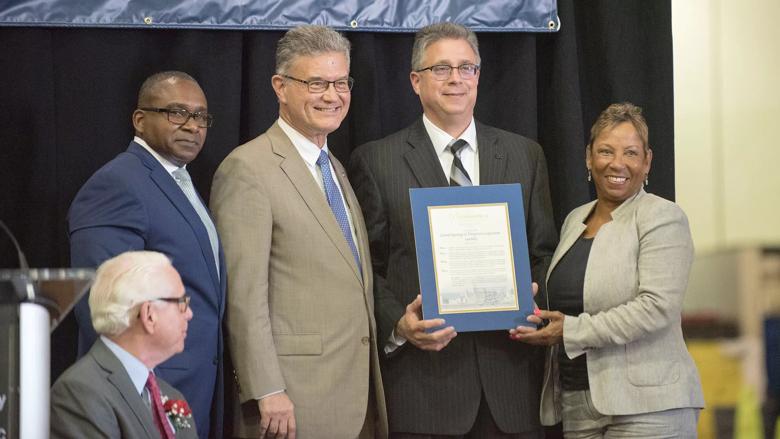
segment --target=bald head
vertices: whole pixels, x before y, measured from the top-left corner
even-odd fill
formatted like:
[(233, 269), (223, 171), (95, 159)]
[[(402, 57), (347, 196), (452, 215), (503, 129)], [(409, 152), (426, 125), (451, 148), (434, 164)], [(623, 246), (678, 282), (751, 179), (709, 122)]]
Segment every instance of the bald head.
[(137, 107), (143, 107), (151, 105), (155, 98), (155, 97), (159, 95), (161, 87), (166, 83), (171, 84), (180, 81), (191, 81), (200, 87), (197, 81), (190, 75), (184, 72), (178, 71), (162, 71), (154, 74), (148, 77), (142, 84), (139, 90)]

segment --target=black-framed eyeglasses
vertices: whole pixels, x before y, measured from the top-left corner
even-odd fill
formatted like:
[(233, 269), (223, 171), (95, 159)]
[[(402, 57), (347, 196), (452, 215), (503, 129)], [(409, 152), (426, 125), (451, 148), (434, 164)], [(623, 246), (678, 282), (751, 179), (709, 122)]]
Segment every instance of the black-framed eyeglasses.
[(140, 107), (137, 109), (144, 111), (151, 111), (166, 114), (168, 121), (173, 124), (181, 126), (187, 123), (192, 118), (200, 128), (208, 128), (212, 126), (215, 118), (210, 114), (205, 112), (189, 112), (188, 110), (179, 108), (171, 108)]
[(444, 81), (448, 79), (452, 73), (453, 69), (457, 69), (462, 79), (469, 79), (474, 78), (481, 67), (477, 64), (466, 63), (456, 66), (441, 64), (431, 66), (414, 71), (420, 73), (427, 70), (430, 70), (436, 80)]
[(191, 298), (189, 295), (185, 295), (177, 298), (158, 298), (153, 300), (159, 301), (163, 301), (171, 303), (175, 303), (178, 304), (179, 311), (182, 313), (185, 313), (189, 307), (190, 302)]
[(306, 85), (310, 93), (323, 93), (329, 88), (330, 84), (333, 84), (335, 91), (341, 93), (345, 93), (350, 92), (354, 85), (354, 79), (350, 77), (333, 81), (328, 81), (320, 79), (308, 80), (303, 80), (287, 75), (280, 75), (283, 77)]

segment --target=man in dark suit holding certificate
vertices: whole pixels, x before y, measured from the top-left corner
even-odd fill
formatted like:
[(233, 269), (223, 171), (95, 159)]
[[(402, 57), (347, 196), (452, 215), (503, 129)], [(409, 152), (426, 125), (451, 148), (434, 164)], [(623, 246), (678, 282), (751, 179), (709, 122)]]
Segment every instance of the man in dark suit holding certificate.
[[(380, 346), (386, 355), (382, 367), (391, 437), (400, 438), (452, 437), (505, 438), (535, 438), (544, 436), (539, 421), (539, 400), (544, 362), (541, 350), (513, 342), (505, 331), (458, 333), (439, 319), (422, 320), (409, 194), (409, 188), (426, 187), (521, 183), (533, 281), (542, 282), (557, 240), (551, 209), (546, 163), (541, 147), (530, 139), (476, 122), (473, 117), (480, 71), (480, 58), (475, 34), (462, 26), (450, 23), (439, 23), (422, 28), (416, 35), (412, 56), (411, 83), (422, 104), (424, 115), (410, 126), (383, 139), (369, 143), (357, 149), (352, 156), (350, 177), (363, 210), (369, 235), (375, 280), (376, 313)], [(428, 334), (428, 328), (439, 328)]]

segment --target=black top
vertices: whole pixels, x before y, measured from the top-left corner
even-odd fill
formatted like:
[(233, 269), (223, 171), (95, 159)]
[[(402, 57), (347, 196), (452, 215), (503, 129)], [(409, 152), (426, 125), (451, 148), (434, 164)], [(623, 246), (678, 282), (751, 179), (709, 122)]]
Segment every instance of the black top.
[[(583, 293), (585, 272), (593, 239), (580, 236), (577, 240), (561, 259), (550, 275), (548, 282), (548, 295), (551, 309), (559, 311), (567, 315), (577, 316), (583, 312)], [(568, 358), (562, 345), (558, 355), (560, 379), (563, 390), (589, 390), (586, 357), (585, 353), (572, 360)]]

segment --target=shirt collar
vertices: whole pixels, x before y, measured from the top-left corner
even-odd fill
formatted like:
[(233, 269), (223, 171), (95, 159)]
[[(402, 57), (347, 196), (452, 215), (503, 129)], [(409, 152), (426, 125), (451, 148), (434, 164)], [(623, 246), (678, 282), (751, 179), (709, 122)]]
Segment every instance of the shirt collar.
[(321, 149), (302, 134), (296, 130), (280, 117), (277, 122), (280, 127), (288, 137), (308, 166), (315, 167), (321, 151), (328, 153), (327, 140)]
[(141, 361), (114, 342), (107, 337), (101, 335), (100, 338), (107, 347), (117, 358), (125, 369), (129, 376), (134, 387), (140, 396), (141, 395), (148, 379), (148, 375), (150, 371)]
[[(150, 147), (141, 137), (135, 136), (133, 140), (140, 145), (152, 155), (165, 169), (170, 175), (172, 172), (180, 168), (162, 156)], [(186, 165), (182, 167), (186, 169)]]
[[(436, 152), (438, 155), (442, 155), (450, 144), (455, 140), (452, 136), (437, 126), (423, 113), (423, 123)], [(472, 117), (470, 124), (458, 138), (468, 142), (468, 147), (476, 153), (477, 147), (476, 130), (474, 117)]]

